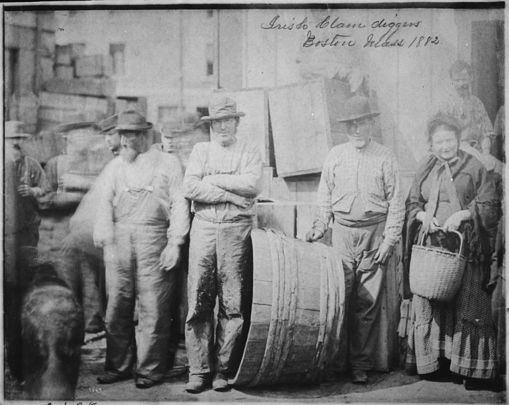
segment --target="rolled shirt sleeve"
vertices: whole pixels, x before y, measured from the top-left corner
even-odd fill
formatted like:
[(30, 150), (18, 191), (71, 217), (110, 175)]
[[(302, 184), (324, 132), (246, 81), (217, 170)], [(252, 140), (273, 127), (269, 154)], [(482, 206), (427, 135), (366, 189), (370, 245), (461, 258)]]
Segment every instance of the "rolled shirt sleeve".
[(388, 203), (388, 211), (385, 229), (384, 232), (384, 241), (393, 247), (399, 240), (401, 235), (405, 214), (405, 204), (401, 189), (399, 169), (395, 157), (391, 154), (389, 159), (382, 165), (383, 172), (386, 196)]
[(334, 186), (333, 181), (333, 165), (332, 152), (328, 154), (328, 155), (324, 164), (321, 176), (317, 193), (317, 197), (318, 213), (313, 224), (313, 229), (318, 231), (324, 234), (328, 227), (329, 223), (333, 216), (332, 201), (332, 191)]

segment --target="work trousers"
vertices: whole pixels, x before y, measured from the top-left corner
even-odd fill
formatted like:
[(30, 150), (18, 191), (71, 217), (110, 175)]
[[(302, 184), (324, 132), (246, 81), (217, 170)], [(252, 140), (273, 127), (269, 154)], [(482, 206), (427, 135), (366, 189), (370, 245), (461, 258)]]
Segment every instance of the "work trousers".
[[(160, 255), (167, 244), (166, 227), (115, 224), (115, 243), (104, 248), (106, 273), (107, 305), (105, 323), (107, 343), (106, 360), (106, 370), (122, 374), (130, 374), (136, 358), (136, 375), (146, 377), (156, 381), (162, 378), (167, 369), (170, 335), (170, 313), (177, 275), (175, 271), (165, 271), (160, 268)], [(135, 341), (135, 327), (133, 318), (136, 298), (138, 298), (138, 329)]]
[[(190, 375), (198, 375), (217, 371), (230, 377), (234, 370), (232, 364), (242, 350), (241, 341), (247, 303), (243, 301), (243, 292), (249, 279), (250, 235), (252, 224), (251, 220), (234, 223), (211, 223), (195, 217), (192, 225), (190, 237), (188, 288), (188, 312), (185, 331), (186, 345), (190, 368)], [(214, 309), (217, 296), (219, 305), (218, 310), (217, 328), (214, 334)]]
[(344, 271), (353, 273), (354, 281), (349, 302), (347, 306), (348, 330), (348, 340), (349, 344), (348, 357), (351, 369), (362, 370), (369, 370), (373, 368), (372, 360), (376, 347), (379, 331), (382, 291), (385, 279), (385, 267), (375, 263), (374, 258), (382, 241), (385, 222), (363, 227), (348, 227), (335, 222), (333, 227), (332, 243), (334, 248), (338, 250), (342, 257)]

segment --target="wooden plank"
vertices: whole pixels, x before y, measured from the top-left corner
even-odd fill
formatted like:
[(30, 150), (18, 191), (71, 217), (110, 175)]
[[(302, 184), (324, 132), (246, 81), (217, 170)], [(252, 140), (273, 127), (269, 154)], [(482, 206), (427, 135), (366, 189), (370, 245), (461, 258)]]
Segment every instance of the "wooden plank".
[(43, 12), (39, 11), (37, 16), (38, 18), (38, 22), (39, 28), (47, 32), (52, 32), (54, 33), (57, 29), (53, 11), (45, 12)]
[(4, 15), (5, 17), (5, 22), (6, 26), (9, 25), (15, 25), (23, 27), (36, 28), (36, 13), (32, 11), (6, 11)]
[(277, 172), (279, 177), (284, 177), (306, 173), (317, 173), (321, 171), (324, 159), (330, 148), (329, 135), (329, 123), (326, 114), (325, 98), (322, 80), (308, 82), (287, 86), (274, 88), (268, 91), (269, 104)]
[(55, 41), (55, 34), (52, 32), (41, 31), (39, 37), (39, 42), (38, 49), (41, 55), (41, 56), (45, 56), (53, 58), (55, 53), (56, 46)]
[(46, 57), (42, 57), (40, 58), (41, 80), (42, 82), (46, 82), (54, 78), (53, 58)]
[(260, 228), (271, 228), (283, 232), (286, 236), (293, 237), (295, 236), (295, 204), (288, 202), (277, 202), (273, 203), (258, 203), (255, 205), (256, 215), (256, 223), (255, 227)]
[(55, 78), (54, 79), (43, 82), (43, 90), (52, 93), (70, 94), (87, 96), (106, 97), (113, 97), (115, 92), (115, 82), (110, 79), (82, 78), (65, 79)]
[(264, 89), (242, 89), (234, 91), (219, 90), (217, 94), (233, 98), (237, 103), (238, 110), (246, 113), (245, 117), (241, 117), (238, 128), (237, 133), (238, 138), (248, 140), (256, 144), (262, 157), (262, 160), (265, 166), (270, 166), (269, 133), (268, 102), (268, 98)]

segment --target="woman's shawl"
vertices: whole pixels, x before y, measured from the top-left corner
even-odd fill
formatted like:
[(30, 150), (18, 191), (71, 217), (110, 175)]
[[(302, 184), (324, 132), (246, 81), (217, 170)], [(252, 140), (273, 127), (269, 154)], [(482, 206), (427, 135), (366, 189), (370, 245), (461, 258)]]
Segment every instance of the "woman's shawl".
[[(484, 278), (487, 284), (489, 277), (489, 267), (496, 234), (497, 223), (500, 216), (500, 199), (498, 195), (494, 179), (474, 156), (460, 150), (458, 150), (458, 162), (450, 168), (454, 179), (461, 171), (467, 171), (472, 177), (476, 193), (468, 203), (461, 209), (469, 209), (472, 215), (472, 219), (463, 223), (459, 230), (465, 237), (467, 259), (472, 262), (479, 263), (486, 276)], [(411, 297), (408, 279), (412, 246), (416, 243), (422, 224), (416, 218), (417, 213), (425, 210), (426, 202), (421, 193), (421, 187), (437, 162), (438, 158), (434, 155), (430, 154), (423, 159), (418, 168), (406, 202), (406, 216), (403, 231), (403, 248), (404, 294), (406, 298)], [(465, 200), (459, 197), (460, 201)]]

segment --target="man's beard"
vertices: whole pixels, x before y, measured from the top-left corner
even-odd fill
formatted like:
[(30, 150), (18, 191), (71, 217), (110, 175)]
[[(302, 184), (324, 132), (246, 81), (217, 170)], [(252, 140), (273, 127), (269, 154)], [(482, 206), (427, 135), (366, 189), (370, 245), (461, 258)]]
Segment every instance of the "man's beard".
[(138, 155), (139, 153), (138, 151), (132, 148), (126, 147), (122, 147), (122, 148), (119, 154), (125, 161), (130, 163), (134, 161)]

